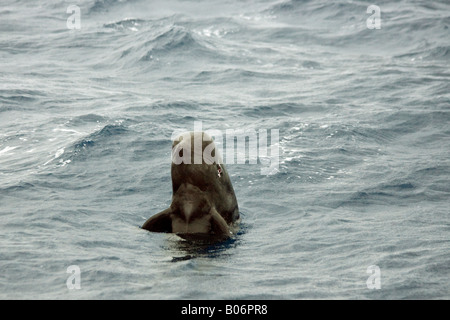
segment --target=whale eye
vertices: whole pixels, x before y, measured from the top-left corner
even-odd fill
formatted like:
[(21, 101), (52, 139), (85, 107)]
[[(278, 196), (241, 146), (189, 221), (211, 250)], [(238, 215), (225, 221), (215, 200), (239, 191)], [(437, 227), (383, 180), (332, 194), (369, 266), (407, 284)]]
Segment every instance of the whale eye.
[(220, 165), (219, 163), (217, 166), (218, 168), (217, 172), (218, 170), (218, 177), (220, 178), (222, 174), (223, 171), (221, 166)]

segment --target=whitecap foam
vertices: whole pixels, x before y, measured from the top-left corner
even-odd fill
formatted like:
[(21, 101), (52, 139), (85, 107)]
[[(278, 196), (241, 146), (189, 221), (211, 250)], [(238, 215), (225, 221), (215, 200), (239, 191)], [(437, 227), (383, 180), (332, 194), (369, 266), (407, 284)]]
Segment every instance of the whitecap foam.
[(14, 154), (9, 152), (19, 147), (15, 146), (17, 147), (12, 147), (8, 146), (6, 147), (2, 150), (0, 150), (0, 156), (9, 154)]

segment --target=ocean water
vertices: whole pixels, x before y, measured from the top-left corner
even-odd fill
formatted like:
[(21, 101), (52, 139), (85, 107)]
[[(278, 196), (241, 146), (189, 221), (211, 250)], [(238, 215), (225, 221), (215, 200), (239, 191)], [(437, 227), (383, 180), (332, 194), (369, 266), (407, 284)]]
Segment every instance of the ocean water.
[[(0, 299), (450, 299), (450, 5), (448, 1), (330, 1), (256, 0), (252, 1), (134, 0), (31, 1), (1, 0), (0, 11)], [(139, 228), (147, 218), (171, 205), (170, 161), (172, 132), (182, 128), (193, 129), (196, 120), (206, 129), (279, 130), (279, 166), (269, 174), (260, 174), (264, 163), (227, 164), (242, 215), (239, 232), (225, 242), (211, 244), (186, 241), (175, 235), (151, 233)], [(378, 5), (380, 14), (366, 9), (371, 5)], [(379, 29), (370, 29), (371, 23), (380, 22)], [(79, 272), (69, 273), (73, 265)]]

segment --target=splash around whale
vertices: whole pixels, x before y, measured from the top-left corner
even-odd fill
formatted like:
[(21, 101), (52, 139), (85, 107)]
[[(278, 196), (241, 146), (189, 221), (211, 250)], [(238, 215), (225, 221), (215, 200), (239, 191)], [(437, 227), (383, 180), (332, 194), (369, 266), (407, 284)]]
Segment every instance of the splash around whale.
[[(225, 165), (223, 163), (212, 138), (204, 132), (186, 132), (175, 139), (172, 146), (172, 156), (171, 173), (173, 194), (170, 207), (151, 217), (143, 224), (142, 228), (149, 231), (156, 232), (175, 233), (184, 237), (198, 236), (202, 238), (209, 237), (229, 237), (236, 228), (240, 219), (238, 204), (232, 184)], [(189, 159), (197, 159), (193, 164)]]

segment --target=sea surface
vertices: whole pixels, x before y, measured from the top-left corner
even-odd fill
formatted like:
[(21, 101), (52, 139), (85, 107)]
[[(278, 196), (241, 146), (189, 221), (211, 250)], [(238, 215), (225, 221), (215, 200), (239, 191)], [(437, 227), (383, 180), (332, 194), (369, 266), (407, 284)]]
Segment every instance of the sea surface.
[[(1, 0), (0, 13), (0, 299), (450, 299), (450, 3), (446, 1), (324, 1), (256, 0), (252, 1), (136, 0), (109, 0), (55, 1)], [(279, 130), (279, 139), (271, 141), (279, 152), (278, 165), (267, 173), (261, 172), (268, 160), (261, 156), (256, 163), (226, 163), (237, 196), (242, 218), (239, 231), (226, 241), (217, 243), (187, 241), (175, 235), (148, 232), (139, 228), (149, 217), (169, 207), (171, 200), (171, 135), (177, 129), (193, 130), (195, 121), (205, 130)]]

